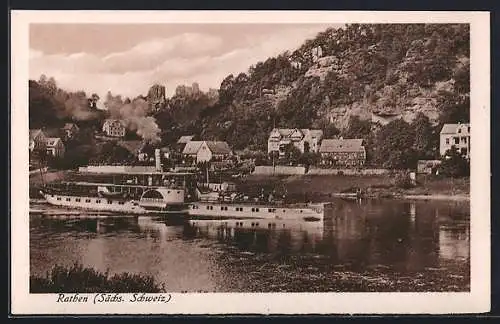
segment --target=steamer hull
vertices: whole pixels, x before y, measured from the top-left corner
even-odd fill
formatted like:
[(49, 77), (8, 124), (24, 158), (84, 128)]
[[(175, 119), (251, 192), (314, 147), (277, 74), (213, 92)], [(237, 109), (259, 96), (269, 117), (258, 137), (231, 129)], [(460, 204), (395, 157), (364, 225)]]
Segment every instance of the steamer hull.
[(75, 195), (60, 193), (61, 192), (40, 191), (40, 193), (45, 199), (45, 201), (51, 205), (63, 207), (105, 212), (122, 213), (138, 215), (157, 213), (186, 213), (184, 201), (184, 190), (169, 190), (165, 189), (164, 192), (160, 190), (150, 190), (145, 192), (139, 200), (85, 195)]
[(235, 204), (213, 203), (199, 202), (188, 205), (188, 212), (190, 216), (207, 217), (234, 218), (270, 219), (277, 220), (317, 221), (324, 220), (324, 211), (325, 205), (321, 204), (297, 206), (279, 206), (267, 205)]

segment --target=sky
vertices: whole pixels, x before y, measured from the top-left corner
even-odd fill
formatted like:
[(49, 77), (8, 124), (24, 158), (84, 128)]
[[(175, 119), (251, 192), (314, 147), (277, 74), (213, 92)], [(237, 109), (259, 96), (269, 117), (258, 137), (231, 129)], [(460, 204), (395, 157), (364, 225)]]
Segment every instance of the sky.
[(146, 95), (150, 86), (156, 83), (166, 86), (167, 96), (171, 96), (178, 85), (190, 85), (196, 81), (202, 90), (219, 87), (222, 80), (228, 75), (247, 71), (250, 66), (288, 50), (292, 51), (297, 48), (307, 39), (313, 38), (317, 33), (325, 30), (329, 27), (341, 27), (336, 25), (302, 24), (31, 24), (30, 29), (30, 54), (29, 65), (30, 79), (38, 80), (41, 74), (55, 78), (59, 87), (71, 91), (84, 90), (87, 94), (96, 93), (103, 99), (107, 92), (133, 98), (141, 94)]

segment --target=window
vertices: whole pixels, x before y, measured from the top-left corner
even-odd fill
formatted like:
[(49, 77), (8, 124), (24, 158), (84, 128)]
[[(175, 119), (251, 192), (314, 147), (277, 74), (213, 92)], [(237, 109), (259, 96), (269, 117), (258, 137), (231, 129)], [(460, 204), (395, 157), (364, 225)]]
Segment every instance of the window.
[(71, 201), (71, 198), (66, 198), (66, 201), (69, 201), (67, 202)]
[(75, 200), (76, 202), (80, 202), (82, 200), (80, 198), (76, 198)]
[(462, 137), (461, 139), (463, 144), (466, 144), (467, 142), (467, 137)]
[(449, 145), (450, 143), (449, 142), (449, 138), (446, 138), (446, 144)]
[(123, 201), (119, 201), (118, 204), (120, 205), (124, 205), (124, 202)]
[(108, 204), (112, 204), (112, 201), (110, 200), (107, 201)]
[(459, 128), (458, 131), (458, 133), (461, 133), (461, 128)]
[(470, 125), (468, 128), (468, 132), (470, 133)]
[(454, 137), (454, 143), (458, 145), (459, 143), (459, 137)]
[(85, 201), (86, 203), (90, 203), (92, 201), (90, 199), (86, 199)]
[(101, 203), (101, 200), (96, 200), (96, 203)]
[(259, 208), (255, 208), (255, 211), (258, 212), (259, 212)]
[(57, 200), (60, 201), (61, 201), (61, 197), (57, 197)]
[(467, 148), (461, 148), (460, 152), (462, 156), (463, 155), (467, 155)]

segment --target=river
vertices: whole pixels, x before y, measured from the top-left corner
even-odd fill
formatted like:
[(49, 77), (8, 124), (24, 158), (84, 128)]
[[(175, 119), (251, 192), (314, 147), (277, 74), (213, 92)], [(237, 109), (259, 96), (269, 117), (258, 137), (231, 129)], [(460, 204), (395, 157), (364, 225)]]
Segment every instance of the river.
[(68, 212), (43, 204), (32, 204), (30, 215), (30, 274), (42, 276), (55, 265), (71, 265), (78, 262), (104, 272), (116, 273), (127, 272), (152, 275), (171, 292), (295, 292), (430, 291), (470, 291), (470, 208), (468, 202), (375, 200), (359, 202), (336, 200), (327, 212), (327, 218), (324, 222), (286, 223), (269, 226), (265, 221), (245, 220), (244, 227), (233, 227), (234, 221), (227, 221), (224, 229), (220, 229), (221, 221), (205, 220), (194, 224), (179, 217), (119, 216), (97, 218), (91, 214)]

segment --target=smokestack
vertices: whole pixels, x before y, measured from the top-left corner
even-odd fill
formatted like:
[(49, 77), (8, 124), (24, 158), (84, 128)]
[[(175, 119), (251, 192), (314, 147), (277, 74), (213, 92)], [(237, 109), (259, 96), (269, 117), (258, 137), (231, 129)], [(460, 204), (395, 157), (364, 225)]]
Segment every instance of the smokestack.
[(161, 167), (160, 150), (161, 149), (156, 148), (155, 151), (155, 161), (156, 171), (158, 171), (158, 172), (162, 171)]

